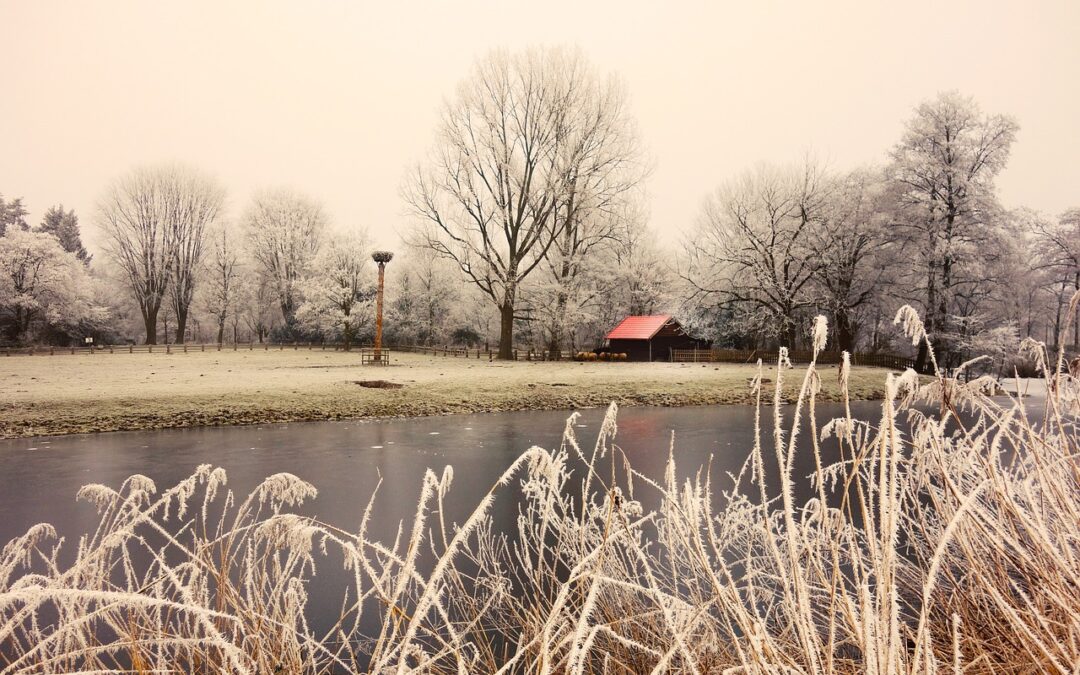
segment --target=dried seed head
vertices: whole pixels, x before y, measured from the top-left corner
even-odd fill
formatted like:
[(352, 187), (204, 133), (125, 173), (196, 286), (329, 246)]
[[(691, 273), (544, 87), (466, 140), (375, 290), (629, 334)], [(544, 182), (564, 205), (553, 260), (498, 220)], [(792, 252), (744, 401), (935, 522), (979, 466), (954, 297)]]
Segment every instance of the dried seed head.
[(819, 314), (815, 319), (812, 331), (813, 352), (818, 353), (823, 351), (826, 345), (828, 330), (827, 318)]

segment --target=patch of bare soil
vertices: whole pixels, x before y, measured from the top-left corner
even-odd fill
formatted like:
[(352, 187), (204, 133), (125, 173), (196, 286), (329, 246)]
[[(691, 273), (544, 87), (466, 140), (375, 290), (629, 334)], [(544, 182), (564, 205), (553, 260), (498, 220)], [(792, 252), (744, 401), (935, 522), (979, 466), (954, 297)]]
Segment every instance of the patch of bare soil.
[(354, 382), (359, 386), (367, 388), (382, 389), (399, 389), (405, 386), (401, 384), (383, 380), (360, 380)]

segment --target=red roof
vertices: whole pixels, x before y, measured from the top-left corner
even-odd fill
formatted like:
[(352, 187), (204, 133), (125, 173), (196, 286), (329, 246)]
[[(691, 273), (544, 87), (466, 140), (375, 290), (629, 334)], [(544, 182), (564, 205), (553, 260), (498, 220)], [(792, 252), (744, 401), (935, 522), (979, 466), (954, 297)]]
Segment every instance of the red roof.
[(653, 315), (649, 316), (629, 316), (624, 319), (606, 335), (606, 339), (631, 339), (650, 340), (667, 322), (672, 319), (671, 315)]

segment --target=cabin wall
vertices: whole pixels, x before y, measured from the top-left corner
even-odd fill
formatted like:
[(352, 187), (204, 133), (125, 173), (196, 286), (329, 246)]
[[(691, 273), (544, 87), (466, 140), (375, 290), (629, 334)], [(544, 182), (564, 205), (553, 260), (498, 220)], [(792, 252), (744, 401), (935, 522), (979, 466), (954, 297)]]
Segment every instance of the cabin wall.
[(648, 341), (641, 340), (614, 339), (610, 341), (609, 351), (613, 353), (626, 353), (630, 361), (649, 361), (649, 348)]
[[(707, 344), (683, 335), (674, 335), (668, 336), (658, 335), (652, 339), (652, 361), (666, 361), (670, 360), (672, 349), (683, 349), (706, 348)], [(630, 361), (650, 361), (649, 341), (645, 340), (611, 339), (609, 348), (612, 353), (626, 353)]]

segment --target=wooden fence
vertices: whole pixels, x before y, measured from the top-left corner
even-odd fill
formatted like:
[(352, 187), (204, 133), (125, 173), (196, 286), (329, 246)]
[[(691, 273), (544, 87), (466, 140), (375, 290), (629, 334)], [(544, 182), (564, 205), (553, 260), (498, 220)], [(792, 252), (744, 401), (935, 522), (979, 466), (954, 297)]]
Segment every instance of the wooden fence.
[[(695, 362), (754, 363), (760, 358), (765, 364), (775, 363), (779, 357), (779, 352), (774, 350), (695, 349), (688, 350), (671, 350), (670, 360), (674, 362)], [(853, 365), (881, 367), (895, 369), (915, 368), (915, 360), (907, 357), (890, 354), (857, 354), (851, 354), (851, 361)], [(842, 359), (842, 352), (821, 352), (816, 359), (819, 364), (839, 364)], [(802, 364), (809, 363), (813, 355), (810, 351), (790, 351), (789, 358), (793, 364)]]
[[(344, 351), (344, 343), (266, 343), (186, 344), (148, 345), (104, 345), (69, 347), (41, 346), (17, 347), (0, 347), (0, 352), (3, 356), (26, 355), (32, 356), (51, 355), (134, 354), (168, 354), (231, 351), (284, 351), (288, 350), (325, 351)], [(488, 348), (436, 347), (405, 345), (383, 347), (388, 352), (404, 352), (436, 356), (493, 360), (498, 352)], [(514, 349), (513, 360), (538, 361), (549, 360), (546, 352), (530, 349)], [(362, 349), (374, 349), (372, 344), (354, 344), (350, 347), (358, 352)], [(568, 352), (561, 360), (566, 360), (571, 356)]]
[[(279, 343), (274, 344), (268, 343), (183, 344), (145, 345), (101, 345), (70, 347), (40, 346), (18, 347), (0, 347), (0, 353), (5, 356), (22, 355), (38, 356), (43, 355), (72, 355), (157, 353), (164, 354), (231, 351), (239, 351), (330, 350), (335, 351), (344, 349), (344, 345), (339, 343)], [(352, 345), (356, 349), (360, 349), (362, 345)]]

